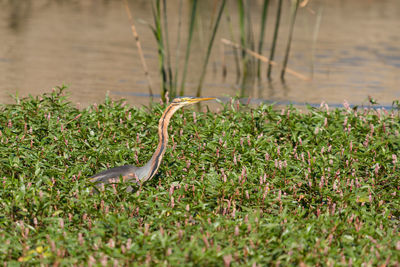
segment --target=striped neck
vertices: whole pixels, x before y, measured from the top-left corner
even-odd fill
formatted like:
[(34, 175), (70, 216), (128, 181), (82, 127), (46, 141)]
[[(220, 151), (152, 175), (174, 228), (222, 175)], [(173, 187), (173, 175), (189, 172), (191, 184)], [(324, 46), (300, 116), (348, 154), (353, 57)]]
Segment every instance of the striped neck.
[(156, 174), (166, 150), (166, 148), (168, 141), (168, 126), (171, 118), (176, 111), (183, 106), (172, 103), (168, 106), (162, 115), (159, 121), (159, 130), (158, 134), (159, 138), (159, 142), (157, 148), (149, 162), (144, 165), (141, 169), (141, 177), (137, 177), (143, 182), (149, 180)]

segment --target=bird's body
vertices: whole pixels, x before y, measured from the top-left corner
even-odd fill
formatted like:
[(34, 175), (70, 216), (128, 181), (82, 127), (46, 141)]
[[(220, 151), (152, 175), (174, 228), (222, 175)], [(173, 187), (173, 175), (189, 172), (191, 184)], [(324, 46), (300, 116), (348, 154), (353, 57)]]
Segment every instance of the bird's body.
[[(126, 165), (106, 170), (90, 177), (91, 181), (98, 186), (102, 184), (113, 183), (117, 183), (122, 176), (123, 181), (133, 181), (138, 183), (142, 183), (152, 178), (156, 173), (160, 165), (165, 152), (168, 141), (168, 131), (167, 131), (170, 120), (173, 114), (179, 109), (184, 106), (193, 104), (202, 101), (209, 100), (215, 98), (175, 98), (165, 110), (160, 119), (158, 128), (159, 142), (157, 148), (152, 157), (143, 167), (137, 167), (133, 165)], [(131, 191), (132, 187), (128, 187), (127, 191)]]

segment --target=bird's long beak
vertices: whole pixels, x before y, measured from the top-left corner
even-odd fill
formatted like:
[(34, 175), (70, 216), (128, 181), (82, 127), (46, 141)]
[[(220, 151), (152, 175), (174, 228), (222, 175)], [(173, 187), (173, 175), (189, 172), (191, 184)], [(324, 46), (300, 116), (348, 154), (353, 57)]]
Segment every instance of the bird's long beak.
[(217, 98), (194, 98), (189, 100), (191, 101), (189, 102), (196, 103), (202, 101), (204, 101), (216, 99)]

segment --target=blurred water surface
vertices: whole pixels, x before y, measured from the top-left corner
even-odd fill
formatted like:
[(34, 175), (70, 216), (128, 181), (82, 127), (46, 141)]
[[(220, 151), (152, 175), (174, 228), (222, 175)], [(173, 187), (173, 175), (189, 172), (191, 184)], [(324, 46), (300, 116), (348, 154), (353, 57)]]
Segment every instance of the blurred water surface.
[[(145, 104), (149, 102), (148, 87), (127, 16), (122, 1), (100, 0), (2, 0), (0, 4), (0, 103), (10, 103), (16, 92), (21, 96), (42, 94), (57, 85), (66, 84), (70, 87), (71, 100), (83, 106), (102, 101), (108, 91), (112, 98), (127, 98), (131, 104)], [(400, 98), (400, 0), (357, 0), (345, 1), (311, 0), (307, 7), (299, 9), (288, 67), (310, 78), (310, 81), (304, 81), (288, 74), (283, 84), (279, 78), (280, 69), (274, 69), (272, 81), (266, 81), (264, 64), (262, 82), (246, 84), (245, 93), (253, 98), (288, 103), (319, 103), (323, 101), (334, 105), (346, 99), (351, 104), (365, 104), (369, 95), (384, 105), (390, 105), (393, 100)], [(239, 42), (237, 1), (229, 1), (217, 36), (210, 61), (202, 95), (221, 97), (240, 95), (241, 87), (237, 80), (232, 48), (226, 46), (222, 49), (221, 37), (232, 40), (226, 15), (230, 14), (235, 42)], [(150, 0), (131, 0), (129, 4), (133, 15), (153, 82), (154, 92), (158, 94), (160, 86), (157, 47), (154, 37), (148, 25), (153, 23)], [(186, 95), (194, 95), (208, 39), (210, 19), (215, 1), (200, 1), (198, 20), (194, 37), (186, 89)], [(171, 46), (175, 55), (177, 39), (179, 0), (170, 0), (168, 4), (168, 21)], [(286, 43), (289, 19), (287, 15), (289, 11), (288, 0), (285, 3), (276, 61), (281, 61)], [(265, 46), (262, 54), (268, 56), (275, 15), (276, 1), (272, 1), (269, 13)], [(184, 55), (184, 47), (190, 12), (190, 1), (183, 0), (181, 59)], [(250, 0), (252, 25), (256, 36), (259, 28), (262, 1)], [(315, 35), (318, 16), (322, 16), (318, 34)], [(227, 67), (227, 76), (223, 79), (222, 72), (223, 61)]]

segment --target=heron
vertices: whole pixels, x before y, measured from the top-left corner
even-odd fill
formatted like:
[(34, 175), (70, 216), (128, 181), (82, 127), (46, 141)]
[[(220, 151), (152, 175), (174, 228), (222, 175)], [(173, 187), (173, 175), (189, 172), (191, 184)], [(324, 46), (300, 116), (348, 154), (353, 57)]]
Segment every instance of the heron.
[[(92, 176), (88, 178), (98, 187), (103, 184), (116, 183), (121, 179), (125, 182), (133, 182), (142, 184), (147, 181), (153, 178), (160, 166), (163, 157), (166, 151), (166, 147), (168, 142), (168, 126), (171, 118), (176, 111), (185, 106), (191, 105), (202, 101), (211, 100), (216, 98), (203, 98), (185, 97), (183, 98), (175, 98), (165, 110), (161, 116), (158, 126), (158, 132), (159, 142), (157, 147), (150, 160), (141, 167), (139, 167), (132, 165), (126, 165), (109, 169)], [(126, 191), (130, 193), (133, 189), (130, 185)]]

